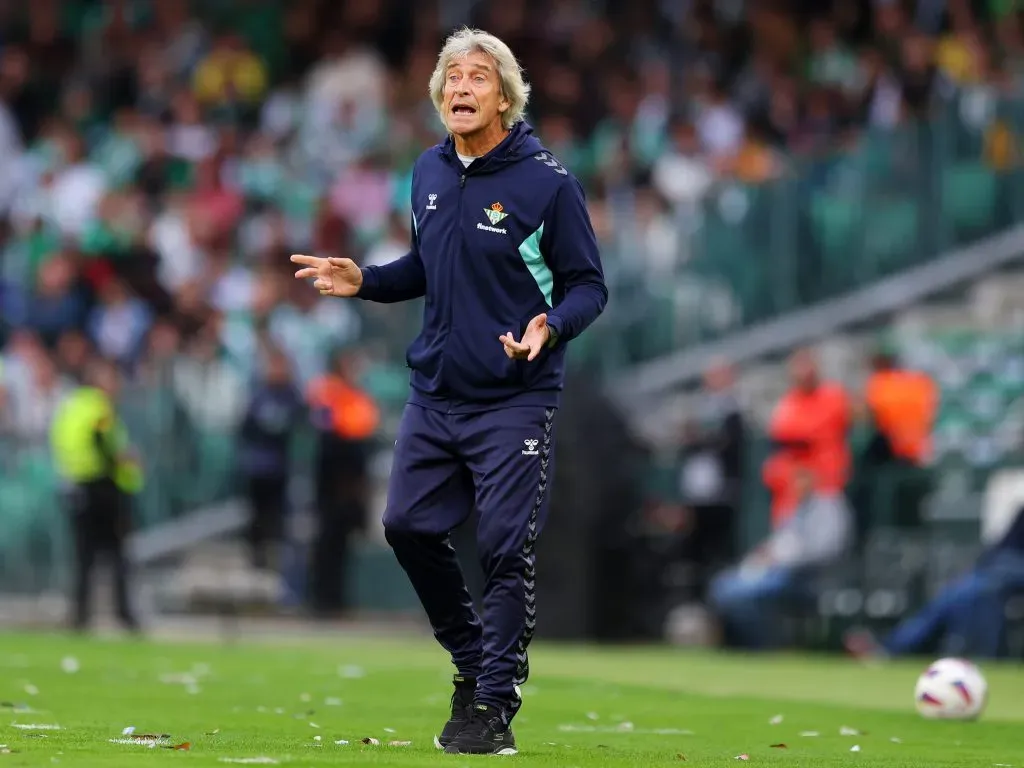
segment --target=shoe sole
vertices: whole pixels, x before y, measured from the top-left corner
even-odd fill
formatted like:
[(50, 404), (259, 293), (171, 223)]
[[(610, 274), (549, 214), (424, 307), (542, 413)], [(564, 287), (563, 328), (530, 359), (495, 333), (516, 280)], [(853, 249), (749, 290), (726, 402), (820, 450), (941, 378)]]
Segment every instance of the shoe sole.
[[(511, 756), (519, 754), (517, 748), (513, 747), (504, 747), (501, 749), (492, 753), (484, 753), (491, 756)], [(472, 754), (470, 753), (465, 753), (458, 752), (454, 753), (448, 753), (451, 754)], [(439, 741), (438, 743), (435, 738), (435, 746), (439, 746)]]

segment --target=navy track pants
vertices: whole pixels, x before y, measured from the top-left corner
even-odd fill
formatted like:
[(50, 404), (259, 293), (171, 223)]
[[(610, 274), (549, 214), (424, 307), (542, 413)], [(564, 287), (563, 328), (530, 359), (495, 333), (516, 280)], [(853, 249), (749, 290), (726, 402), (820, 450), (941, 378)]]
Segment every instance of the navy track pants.
[[(498, 707), (510, 721), (520, 705), (514, 687), (525, 682), (529, 673), (527, 651), (536, 623), (535, 546), (546, 517), (552, 465), (555, 409), (538, 406), (509, 407), (470, 414), (450, 414), (409, 404), (405, 409), (398, 432), (384, 521), (386, 538), (410, 580), (428, 616), (437, 640), (449, 653), (459, 674), (477, 679), (476, 702)], [(448, 533), (468, 518), (475, 506), (479, 514), (478, 549), (485, 581), (482, 622), (476, 613)]]

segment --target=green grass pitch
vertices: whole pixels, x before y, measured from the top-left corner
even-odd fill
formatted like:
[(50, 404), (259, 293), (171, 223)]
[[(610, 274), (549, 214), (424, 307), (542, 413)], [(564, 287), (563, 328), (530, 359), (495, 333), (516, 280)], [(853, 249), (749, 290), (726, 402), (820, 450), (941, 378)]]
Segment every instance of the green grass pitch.
[[(235, 645), (77, 638), (59, 635), (7, 634), (0, 637), (0, 766), (222, 766), (232, 764), (328, 765), (469, 766), (484, 760), (507, 760), (530, 766), (738, 766), (740, 754), (753, 766), (1024, 766), (1024, 668), (986, 664), (990, 690), (989, 708), (978, 723), (929, 722), (914, 713), (911, 692), (922, 662), (865, 667), (841, 659), (791, 656), (747, 657), (664, 649), (603, 649), (536, 644), (531, 653), (534, 674), (524, 692), (525, 706), (514, 724), (521, 755), (499, 758), (448, 756), (434, 750), (432, 740), (446, 718), (451, 670), (431, 638), (338, 636), (337, 640), (245, 641)], [(139, 734), (169, 734), (166, 745), (190, 744), (188, 751), (118, 741), (129, 725)], [(367, 737), (380, 741), (380, 746), (361, 743)]]

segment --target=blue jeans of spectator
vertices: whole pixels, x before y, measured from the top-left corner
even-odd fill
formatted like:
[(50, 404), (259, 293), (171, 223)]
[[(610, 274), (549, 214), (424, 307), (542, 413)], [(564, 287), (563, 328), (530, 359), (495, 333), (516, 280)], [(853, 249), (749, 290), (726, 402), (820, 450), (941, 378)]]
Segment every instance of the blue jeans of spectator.
[(1024, 555), (1008, 551), (995, 553), (990, 560), (981, 564), (947, 587), (915, 614), (902, 621), (881, 644), (890, 655), (907, 655), (923, 652), (927, 643), (942, 632), (942, 654), (951, 656), (970, 655), (982, 658), (994, 658), (998, 656), (1004, 630), (1005, 617), (1004, 606), (1007, 590), (1024, 588)]
[(710, 586), (710, 601), (735, 644), (745, 648), (761, 650), (777, 646), (778, 637), (776, 629), (779, 623), (777, 607), (779, 599), (797, 594), (799, 582), (794, 571), (784, 567), (769, 567), (762, 569), (732, 568), (716, 577)]

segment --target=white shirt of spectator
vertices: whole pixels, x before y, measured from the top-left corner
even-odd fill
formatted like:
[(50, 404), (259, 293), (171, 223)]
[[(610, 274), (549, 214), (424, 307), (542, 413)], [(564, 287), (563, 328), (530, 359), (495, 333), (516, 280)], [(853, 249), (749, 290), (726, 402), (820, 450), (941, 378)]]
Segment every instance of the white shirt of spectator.
[(161, 283), (166, 289), (175, 292), (185, 284), (200, 277), (203, 267), (203, 254), (193, 241), (184, 218), (180, 213), (168, 209), (160, 214), (152, 224), (149, 234), (149, 245), (160, 257), (158, 276)]
[(50, 190), (51, 210), (57, 225), (63, 233), (76, 236), (81, 234), (87, 225), (94, 217), (98, 205), (106, 190), (106, 179), (101, 169), (90, 163), (84, 162), (66, 167), (57, 174)]
[(744, 137), (745, 129), (742, 117), (730, 104), (724, 103), (715, 105), (710, 105), (702, 110), (695, 123), (702, 147), (712, 156), (730, 156), (738, 150)]

